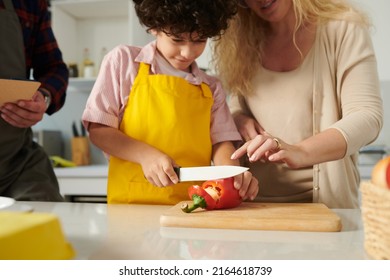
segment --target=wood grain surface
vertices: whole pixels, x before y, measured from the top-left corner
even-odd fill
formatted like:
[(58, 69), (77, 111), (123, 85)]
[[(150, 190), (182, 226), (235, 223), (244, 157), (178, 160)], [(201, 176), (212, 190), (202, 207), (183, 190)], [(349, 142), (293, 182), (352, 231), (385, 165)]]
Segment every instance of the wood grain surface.
[(183, 201), (172, 207), (160, 216), (160, 225), (164, 227), (210, 228), (217, 229), (267, 230), (292, 231), (336, 232), (341, 230), (342, 226), (340, 217), (325, 205), (320, 203), (263, 203), (243, 202), (239, 207), (231, 209), (215, 210), (210, 210), (198, 209), (191, 213), (184, 213), (180, 208), (183, 203), (193, 203), (190, 201)]

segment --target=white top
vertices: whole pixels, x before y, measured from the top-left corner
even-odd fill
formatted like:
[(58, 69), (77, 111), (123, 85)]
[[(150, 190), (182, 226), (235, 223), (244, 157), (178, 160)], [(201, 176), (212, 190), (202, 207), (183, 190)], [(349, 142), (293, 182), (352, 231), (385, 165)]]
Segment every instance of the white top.
[[(261, 67), (253, 78), (253, 86), (255, 93), (247, 97), (247, 103), (253, 115), (267, 132), (280, 138), (289, 143), (296, 143), (313, 135), (313, 124), (312, 120), (313, 108), (313, 70), (314, 60), (313, 49), (311, 49), (300, 66), (292, 71), (284, 72), (278, 72), (269, 70)], [(291, 170), (285, 165), (259, 161), (252, 163), (247, 163), (251, 171), (259, 179), (260, 187), (258, 201), (289, 202), (312, 202), (313, 171), (312, 167), (295, 170)]]

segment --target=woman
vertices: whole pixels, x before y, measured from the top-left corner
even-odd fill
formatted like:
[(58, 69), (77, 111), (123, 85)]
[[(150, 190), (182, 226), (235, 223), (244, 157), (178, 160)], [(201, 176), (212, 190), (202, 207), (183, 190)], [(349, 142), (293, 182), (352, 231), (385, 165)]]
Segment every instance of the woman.
[(375, 55), (368, 30), (369, 22), (366, 16), (344, 1), (318, 0), (245, 0), (241, 4), (237, 15), (220, 41), (216, 42), (214, 55), (217, 73), (232, 95), (230, 107), (241, 135), (247, 142), (232, 155), (233, 160), (247, 155), (250, 169), (260, 182), (260, 190), (256, 200), (275, 202), (321, 202), (332, 208), (356, 208), (360, 205), (358, 199), (359, 173), (357, 163), (359, 149), (375, 140), (382, 126), (383, 113)]

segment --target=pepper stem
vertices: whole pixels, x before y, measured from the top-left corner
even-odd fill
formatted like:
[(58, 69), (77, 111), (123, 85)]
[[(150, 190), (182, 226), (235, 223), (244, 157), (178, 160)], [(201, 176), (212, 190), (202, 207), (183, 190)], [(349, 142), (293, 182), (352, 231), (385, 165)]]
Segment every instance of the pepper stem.
[(196, 194), (195, 194), (192, 196), (193, 202), (192, 206), (190, 206), (186, 203), (183, 203), (182, 207), (181, 205), (181, 210), (186, 213), (189, 213), (200, 207), (201, 208), (206, 208), (207, 206), (206, 202), (204, 198)]

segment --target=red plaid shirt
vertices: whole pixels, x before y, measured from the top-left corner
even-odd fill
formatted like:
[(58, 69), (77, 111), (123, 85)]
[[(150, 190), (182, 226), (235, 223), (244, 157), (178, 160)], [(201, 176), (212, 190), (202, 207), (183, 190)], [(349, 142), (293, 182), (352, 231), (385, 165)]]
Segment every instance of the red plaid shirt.
[[(47, 0), (13, 0), (13, 5), (21, 23), (24, 41), (26, 64), (26, 79), (30, 76), (30, 70), (33, 69), (33, 73), (34, 79), (40, 81), (42, 85), (41, 87), (49, 91), (52, 96), (52, 101), (47, 111), (49, 115), (59, 110), (64, 105), (69, 76), (66, 64), (63, 61), (61, 52), (59, 49), (51, 27), (50, 15), (47, 4)], [(0, 9), (4, 9), (4, 5), (2, 0), (0, 0)], [(8, 42), (0, 42), (2, 44)]]

